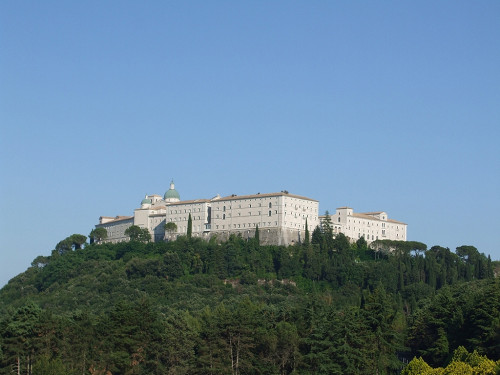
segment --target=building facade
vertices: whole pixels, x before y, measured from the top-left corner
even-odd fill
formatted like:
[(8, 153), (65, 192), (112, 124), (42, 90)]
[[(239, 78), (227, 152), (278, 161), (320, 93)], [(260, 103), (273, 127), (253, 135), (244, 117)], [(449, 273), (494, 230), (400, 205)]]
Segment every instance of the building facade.
[[(407, 241), (407, 224), (388, 218), (387, 213), (383, 211), (377, 212), (355, 213), (351, 207), (341, 207), (336, 209), (336, 213), (330, 216), (331, 224), (334, 234), (341, 233), (350, 238), (351, 241), (356, 241), (362, 237), (369, 243), (382, 239)], [(319, 220), (324, 221), (325, 217), (323, 214)]]
[[(112, 242), (129, 241), (124, 231), (132, 225), (148, 229), (154, 241), (171, 240), (187, 233), (189, 215), (192, 221), (192, 236), (208, 239), (216, 235), (219, 240), (226, 240), (232, 234), (238, 234), (245, 238), (254, 237), (256, 228), (259, 227), (260, 243), (265, 244), (287, 245), (300, 242), (304, 239), (306, 222), (310, 233), (319, 223), (319, 201), (285, 192), (239, 196), (235, 195), (224, 197), (217, 196), (210, 199), (201, 199), (182, 201), (172, 180), (169, 190), (162, 197), (158, 195), (146, 195), (142, 201), (140, 208), (134, 209), (134, 216), (112, 218), (102, 217), (96, 227), (104, 227), (108, 233), (107, 241)], [(175, 223), (174, 230), (165, 230), (165, 223)]]
[(94, 227), (98, 228), (101, 227), (106, 229), (107, 233), (107, 242), (111, 242), (114, 243), (128, 241), (129, 237), (125, 235), (125, 230), (129, 227), (134, 224), (134, 216), (121, 216), (111, 217), (101, 216), (99, 219), (99, 223)]
[(319, 224), (318, 215), (319, 201), (283, 191), (278, 193), (271, 193), (239, 196), (235, 195), (224, 197), (216, 197), (211, 200), (211, 234), (223, 240), (228, 238), (230, 234), (235, 233), (239, 234), (246, 238), (253, 237), (257, 226), (259, 227), (259, 237), (262, 244), (288, 245), (303, 241), (305, 235), (306, 223), (310, 232)]
[[(173, 181), (164, 195), (146, 195), (139, 208), (135, 209), (133, 216), (102, 217), (96, 226), (107, 229), (109, 242), (129, 241), (124, 231), (132, 225), (147, 228), (154, 241), (172, 240), (181, 235), (187, 235), (189, 216), (191, 216), (192, 226), (192, 236), (208, 239), (214, 236), (219, 240), (226, 240), (233, 233), (247, 239), (253, 237), (258, 226), (261, 245), (290, 245), (303, 242), (305, 236), (306, 224), (310, 233), (319, 225), (324, 216), (319, 216), (319, 201), (285, 191), (270, 193), (238, 196), (234, 195), (224, 197), (216, 196), (210, 199), (181, 200)], [(334, 233), (343, 233), (354, 241), (364, 236), (368, 243), (378, 239), (389, 239), (406, 240), (406, 224), (388, 218), (386, 212), (378, 212), (358, 214), (348, 207), (337, 208), (335, 215), (330, 216)], [(167, 223), (173, 223), (169, 229), (165, 229)]]

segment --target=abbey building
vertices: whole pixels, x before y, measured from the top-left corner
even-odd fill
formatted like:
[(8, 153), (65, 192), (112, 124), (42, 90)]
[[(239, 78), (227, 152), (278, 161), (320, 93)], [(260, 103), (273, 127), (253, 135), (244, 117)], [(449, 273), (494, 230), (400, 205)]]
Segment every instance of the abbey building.
[[(356, 241), (362, 237), (369, 243), (381, 239), (385, 239), (407, 241), (407, 224), (389, 218), (386, 212), (382, 211), (378, 212), (356, 213), (349, 207), (336, 208), (336, 213), (330, 216), (331, 225), (334, 234), (342, 233), (351, 239), (351, 241)], [(324, 215), (319, 217), (322, 223), (325, 219)]]
[[(129, 240), (124, 231), (133, 225), (148, 229), (154, 241), (170, 240), (187, 233), (188, 221), (190, 214), (192, 223), (192, 236), (208, 239), (215, 235), (220, 240), (224, 240), (234, 233), (246, 238), (252, 238), (258, 225), (261, 244), (288, 245), (302, 242), (305, 236), (306, 224), (310, 233), (318, 226), (323, 218), (319, 216), (319, 201), (302, 196), (291, 194), (286, 191), (271, 193), (222, 197), (218, 195), (210, 199), (181, 200), (173, 181), (164, 195), (146, 195), (139, 208), (135, 209), (133, 216), (101, 217), (96, 227), (106, 228), (108, 234), (107, 242), (120, 242)], [(335, 216), (330, 217), (335, 234), (341, 232), (356, 241), (362, 234), (368, 242), (378, 239), (395, 239), (406, 240), (406, 224), (387, 219), (387, 213), (355, 214), (348, 208), (339, 208)]]

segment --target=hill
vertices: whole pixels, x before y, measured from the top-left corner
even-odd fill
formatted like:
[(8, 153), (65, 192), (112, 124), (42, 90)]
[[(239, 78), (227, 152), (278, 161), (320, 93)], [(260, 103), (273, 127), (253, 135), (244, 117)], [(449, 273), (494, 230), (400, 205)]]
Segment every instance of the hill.
[(375, 252), (362, 241), (351, 245), (344, 236), (328, 239), (315, 232), (310, 243), (287, 247), (259, 245), (258, 240), (245, 241), (236, 235), (221, 243), (184, 237), (165, 243), (132, 242), (115, 244), (88, 245), (83, 248), (59, 247), (49, 256), (36, 257), (30, 268), (10, 281), (0, 292), (0, 374), (6, 374), (19, 367), (23, 373), (52, 374), (325, 374), (396, 374), (417, 354), (432, 366), (445, 366), (459, 346), (496, 360), (500, 358), (500, 281), (494, 278), (491, 260), (472, 246), (460, 246), (455, 253), (437, 245), (430, 249), (418, 242), (379, 242)]

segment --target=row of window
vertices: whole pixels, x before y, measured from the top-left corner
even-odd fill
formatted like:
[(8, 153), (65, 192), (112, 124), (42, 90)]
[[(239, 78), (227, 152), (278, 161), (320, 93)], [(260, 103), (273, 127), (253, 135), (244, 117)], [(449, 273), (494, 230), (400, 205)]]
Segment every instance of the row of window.
[(191, 212), (191, 209), (178, 210), (174, 210), (170, 213), (175, 214), (179, 213), (179, 214), (184, 212), (185, 213), (197, 212), (201, 212), (201, 208), (196, 209), (195, 207)]
[[(188, 219), (188, 217), (179, 217), (175, 218), (170, 218), (169, 220), (170, 222), (177, 221), (187, 221)], [(192, 220), (200, 220), (202, 219), (201, 216), (192, 216)]]
[[(268, 204), (268, 208), (272, 208), (272, 204), (270, 201)], [(223, 210), (225, 213), (226, 209), (226, 206), (223, 206)], [(228, 206), (228, 210), (231, 210), (232, 208), (232, 206)], [(262, 204), (260, 203), (259, 202), (258, 207), (262, 207)], [(238, 208), (242, 209), (241, 205), (242, 204), (238, 205)], [(248, 204), (250, 205), (247, 207), (251, 208), (252, 206), (252, 204)], [(220, 210), (220, 207), (217, 207), (217, 210)]]
[[(381, 223), (382, 228), (386, 228), (386, 223)], [(364, 222), (362, 223), (366, 223), (366, 226), (370, 227), (370, 222)], [(399, 226), (396, 226), (396, 230), (399, 230)], [(340, 220), (340, 216), (338, 219), (338, 222), (342, 221)], [(358, 223), (360, 224), (363, 222), (359, 221), (358, 219)], [(375, 223), (372, 223), (372, 226), (375, 226)], [(353, 219), (353, 223), (356, 223), (355, 219), (354, 221)], [(376, 222), (376, 226), (379, 226), (378, 222), (377, 224)], [(352, 220), (348, 220), (349, 224), (351, 221)]]
[[(259, 223), (253, 223), (233, 224), (233, 228), (235, 229), (240, 228), (251, 228), (249, 227), (255, 228), (257, 224), (258, 225), (263, 227), (267, 226), (271, 226), (273, 225), (272, 222), (263, 222)], [(226, 229), (226, 226), (224, 225), (216, 225), (216, 229)], [(279, 222), (275, 221), (273, 226), (277, 226)], [(229, 223), (227, 226), (227, 229), (231, 229), (231, 225)]]

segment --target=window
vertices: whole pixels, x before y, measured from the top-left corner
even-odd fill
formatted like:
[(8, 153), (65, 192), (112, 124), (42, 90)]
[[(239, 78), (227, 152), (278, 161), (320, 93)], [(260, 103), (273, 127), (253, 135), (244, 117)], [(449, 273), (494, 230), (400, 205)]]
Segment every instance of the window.
[(269, 209), (268, 216), (271, 216), (272, 215), (272, 211), (270, 210)]
[(227, 215), (223, 214), (223, 220), (225, 220), (226, 216)]
[(226, 209), (226, 206), (223, 206), (223, 210), (225, 213)]
[(273, 203), (269, 202), (269, 208), (272, 208), (272, 204)]

